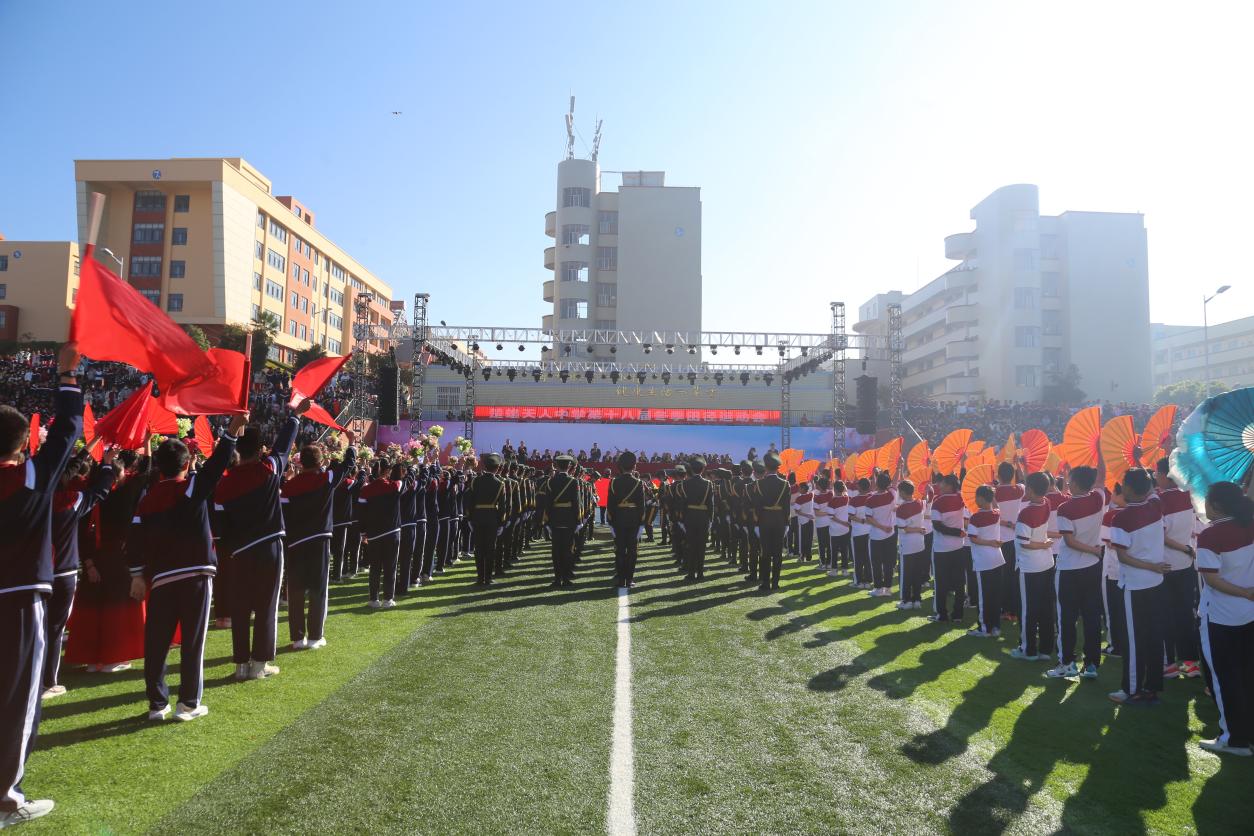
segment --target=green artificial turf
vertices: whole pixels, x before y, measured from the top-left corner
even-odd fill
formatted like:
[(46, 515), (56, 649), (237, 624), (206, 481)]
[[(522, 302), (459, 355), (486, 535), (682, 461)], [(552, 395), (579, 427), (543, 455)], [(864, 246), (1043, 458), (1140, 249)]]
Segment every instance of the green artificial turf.
[[(637, 824), (641, 833), (1246, 832), (1254, 816), (1254, 763), (1213, 757), (1195, 748), (1198, 735), (1216, 732), (1216, 713), (1198, 680), (1170, 681), (1157, 709), (1119, 709), (1104, 697), (1118, 686), (1118, 660), (1111, 660), (1095, 683), (1045, 680), (1046, 664), (1010, 660), (1014, 637), (984, 641), (924, 620), (927, 610), (902, 612), (806, 565), (788, 561), (780, 593), (759, 593), (712, 554), (705, 582), (685, 584), (662, 549), (646, 544), (631, 607)], [(25, 828), (29, 833), (229, 833), (234, 832), (599, 833), (605, 830), (617, 612), (608, 544), (602, 540), (586, 556), (575, 589), (549, 590), (546, 555), (535, 549), (504, 583), (487, 591), (473, 586), (474, 568), (465, 562), (393, 611), (368, 611), (363, 581), (333, 587), (327, 649), (279, 654), (280, 676), (239, 685), (230, 680), (229, 631), (212, 631), (206, 653), (208, 717), (189, 724), (147, 724), (139, 670), (115, 676), (66, 673), (67, 695), (49, 703), (25, 784), (29, 795), (56, 799), (54, 814)]]

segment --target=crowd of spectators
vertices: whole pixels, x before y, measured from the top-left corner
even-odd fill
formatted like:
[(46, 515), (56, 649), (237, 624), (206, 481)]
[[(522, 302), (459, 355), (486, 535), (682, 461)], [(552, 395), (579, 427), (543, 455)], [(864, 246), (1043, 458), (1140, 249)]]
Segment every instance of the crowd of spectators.
[[(994, 442), (1005, 439), (1010, 433), (1020, 433), (1028, 429), (1040, 429), (1055, 440), (1059, 439), (1067, 422), (1080, 407), (1031, 403), (1019, 403), (990, 401), (973, 404), (958, 404), (927, 401), (906, 402), (903, 408), (903, 417), (918, 434), (935, 446), (948, 434), (956, 429), (967, 428), (972, 430), (974, 438)], [(1137, 428), (1143, 427), (1157, 408), (1153, 405), (1101, 402), (1103, 421), (1121, 415), (1132, 415)]]

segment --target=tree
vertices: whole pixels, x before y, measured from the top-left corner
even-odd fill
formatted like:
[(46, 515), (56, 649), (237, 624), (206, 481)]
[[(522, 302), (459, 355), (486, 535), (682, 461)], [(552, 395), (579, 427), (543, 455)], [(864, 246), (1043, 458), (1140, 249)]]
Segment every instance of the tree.
[(264, 310), (248, 328), (233, 324), (226, 324), (218, 341), (219, 347), (240, 352), (244, 351), (248, 333), (253, 334), (252, 367), (259, 370), (264, 368), (268, 359), (269, 351), (274, 342), (274, 338), (279, 326), (278, 316)]
[[(1154, 395), (1154, 404), (1160, 406), (1168, 404), (1176, 404), (1189, 410), (1206, 398), (1207, 386), (1205, 382), (1197, 380), (1184, 380), (1166, 386), (1160, 387)], [(1210, 394), (1215, 394), (1226, 391), (1230, 388), (1227, 384), (1219, 381), (1211, 381), (1209, 386)]]
[(1080, 387), (1081, 376), (1076, 364), (1070, 364), (1064, 372), (1049, 372), (1046, 383), (1042, 390), (1042, 402), (1047, 404), (1070, 405), (1081, 404), (1085, 399), (1085, 393)]
[(293, 363), (294, 367), (298, 369), (303, 367), (313, 361), (325, 357), (326, 353), (322, 346), (315, 343), (306, 348), (299, 350), (295, 355)]
[(203, 350), (208, 350), (211, 344), (202, 328), (194, 324), (184, 324), (181, 327), (190, 338)]

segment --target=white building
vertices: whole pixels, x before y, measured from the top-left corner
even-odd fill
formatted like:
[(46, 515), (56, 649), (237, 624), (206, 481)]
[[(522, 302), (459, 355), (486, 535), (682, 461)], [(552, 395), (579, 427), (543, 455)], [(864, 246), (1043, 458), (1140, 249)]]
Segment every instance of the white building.
[(1156, 388), (1184, 381), (1205, 381), (1208, 366), (1211, 380), (1233, 388), (1254, 386), (1254, 316), (1209, 326), (1205, 331), (1201, 326), (1177, 326), (1158, 324), (1152, 325), (1152, 365), (1153, 383)]
[[(903, 319), (903, 388), (906, 397), (959, 401), (989, 399), (1025, 402), (1039, 400), (1045, 387), (1074, 364), (1080, 373), (1080, 387), (1089, 398), (1146, 401), (1151, 398), (1149, 314), (1146, 233), (1141, 214), (1069, 212), (1056, 216), (1040, 216), (1037, 186), (1013, 185), (996, 190), (970, 211), (976, 229), (946, 237), (945, 256), (960, 263), (913, 293), (901, 296)], [(876, 296), (862, 307), (855, 332), (880, 333), (886, 328), (886, 303), (895, 293)]]

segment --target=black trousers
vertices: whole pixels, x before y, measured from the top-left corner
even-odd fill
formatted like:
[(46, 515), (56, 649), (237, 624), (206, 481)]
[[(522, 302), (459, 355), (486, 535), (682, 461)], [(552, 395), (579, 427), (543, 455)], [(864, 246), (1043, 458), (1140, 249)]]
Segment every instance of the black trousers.
[(282, 540), (276, 538), (251, 548), (231, 558), (233, 590), (231, 615), (232, 621), (233, 661), (237, 664), (253, 661), (273, 661), (276, 652), (278, 608), (281, 580), (283, 574), (284, 552)]
[(1195, 661), (1199, 658), (1199, 640), (1197, 622), (1195, 615), (1199, 590), (1196, 569), (1191, 567), (1169, 572), (1164, 576), (1163, 615), (1165, 658), (1168, 663)]
[(869, 541), (872, 554), (872, 574), (874, 587), (888, 589), (892, 584), (894, 567), (897, 559), (897, 536), (895, 532), (887, 538)]
[(1101, 661), (1101, 621), (1103, 610), (1103, 568), (1100, 562), (1085, 568), (1056, 571), (1055, 582), (1057, 625), (1059, 640), (1059, 663), (1063, 665), (1076, 661), (1075, 651), (1077, 639), (1076, 620), (1081, 618), (1083, 625), (1083, 642), (1084, 664), (1099, 666)]
[(439, 519), (428, 519), (426, 523), (426, 535), (424, 539), (421, 576), (430, 578), (436, 568), (435, 559), (439, 528)]
[(1236, 626), (1216, 624), (1203, 615), (1200, 629), (1201, 645), (1206, 663), (1212, 674), (1212, 689), (1220, 714), (1220, 741), (1231, 746), (1245, 746), (1254, 744), (1254, 622)]
[(77, 573), (54, 577), (52, 594), (47, 603), (46, 621), (47, 625), (46, 652), (42, 675), (44, 688), (46, 689), (58, 684), (58, 679), (62, 653), (62, 641), (65, 628), (72, 611), (77, 583)]
[(330, 579), (338, 581), (346, 575), (346, 563), (348, 543), (348, 535), (352, 526), (348, 523), (333, 525), (330, 547), (332, 562), (330, 570)]
[(698, 515), (688, 514), (685, 523), (686, 530), (683, 535), (685, 552), (685, 567), (687, 575), (695, 577), (703, 577), (705, 561), (707, 540), (710, 526), (710, 520), (708, 515)]
[(806, 520), (804, 521), (799, 521), (800, 556), (803, 561), (807, 561), (811, 559), (813, 550), (814, 526), (813, 521)]
[[(934, 556), (934, 570), (936, 578), (934, 593), (934, 602), (935, 614), (942, 620), (962, 620), (965, 593), (965, 569), (970, 560), (968, 548), (965, 547), (944, 552), (936, 552)], [(952, 612), (949, 608), (949, 595), (954, 595)]]
[(638, 557), (638, 537), (640, 526), (638, 521), (628, 519), (618, 521), (614, 526), (615, 551), (616, 565), (615, 571), (617, 582), (624, 584), (630, 584), (633, 580)]
[(505, 568), (511, 557), (513, 530), (512, 520), (507, 519), (501, 531), (496, 536), (496, 547), (491, 559), (490, 573), (497, 575), (504, 575)]
[(854, 579), (856, 584), (870, 584), (872, 580), (869, 534), (852, 536), (853, 562)]
[(497, 547), (497, 525), (482, 523), (474, 527), (474, 556), (476, 568), (476, 582), (482, 584), (491, 579), (495, 566)]
[(411, 580), (413, 556), (415, 545), (415, 534), (416, 524), (402, 524), (395, 584), (392, 597), (402, 597), (408, 590)]
[(287, 551), (287, 583), (290, 639), (294, 642), (304, 639), (317, 640), (323, 638), (328, 603), (329, 555), (330, 538), (322, 537), (296, 544)]
[(787, 537), (788, 553), (795, 556), (800, 553), (799, 522), (796, 517), (790, 517), (788, 524)]
[(188, 707), (197, 707), (203, 695), (203, 668), (204, 646), (207, 634), (212, 594), (212, 577), (195, 576), (153, 587), (149, 595), (144, 633), (144, 675), (150, 711), (164, 708), (169, 702), (169, 694), (165, 679), (167, 657), (177, 626), (181, 631), (179, 701)]
[(47, 630), (46, 617), (47, 595), (39, 592), (23, 591), (0, 595), (0, 634), (5, 637), (0, 643), (0, 766), (0, 811), (10, 812), (26, 800), (20, 788), (26, 760), (34, 748), (40, 719), (42, 674), (46, 652)]
[(852, 545), (850, 532), (831, 536), (831, 554), (830, 563), (832, 568), (836, 568), (838, 560), (841, 571), (849, 569)]
[(923, 584), (926, 580), (928, 571), (928, 556), (926, 551), (921, 551), (910, 554), (904, 555), (902, 562), (901, 600), (905, 602), (921, 602), (921, 597)]
[(748, 551), (748, 569), (751, 579), (758, 579), (759, 569), (762, 562), (762, 544), (760, 528), (755, 521), (746, 521), (746, 543)]
[(425, 519), (418, 519), (414, 526), (414, 544), (411, 558), (409, 580), (410, 585), (417, 584), (424, 571), (424, 565), (426, 550), (427, 524)]
[(369, 598), (372, 602), (380, 599), (392, 601), (396, 584), (396, 572), (400, 543), (400, 534), (397, 532), (373, 538), (366, 545), (366, 555), (369, 566)]
[(574, 528), (550, 526), (551, 536), (551, 557), (555, 581), (564, 582), (573, 580), (573, 564)]
[(1127, 644), (1127, 630), (1123, 596), (1116, 579), (1105, 578), (1103, 582), (1103, 595), (1107, 632), (1107, 639), (1113, 653), (1120, 656), (1124, 655)]
[(831, 546), (830, 527), (815, 527), (818, 557), (821, 566), (827, 569), (831, 564)]
[(1162, 690), (1163, 678), (1163, 632), (1162, 627), (1163, 615), (1162, 604), (1165, 590), (1161, 584), (1144, 590), (1123, 589), (1124, 613), (1127, 626), (1127, 646), (1123, 658), (1123, 670), (1122, 687), (1127, 694), (1132, 695), (1138, 692), (1158, 692)]
[(772, 588), (778, 588), (782, 568), (785, 540), (788, 530), (784, 523), (773, 523), (759, 524), (760, 551), (759, 566), (759, 582), (763, 585), (768, 585)]
[(984, 634), (1000, 630), (1002, 578), (1005, 566), (998, 566), (991, 569), (976, 572), (977, 580), (977, 626)]
[(1001, 604), (1004, 612), (1017, 617), (1020, 612), (1020, 598), (1018, 586), (1016, 544), (1012, 540), (1001, 544), (1001, 551), (1006, 562), (1003, 568)]
[(1054, 596), (1054, 568), (1038, 572), (1019, 571), (1021, 621), (1021, 636), (1020, 649), (1027, 655), (1036, 655), (1043, 651), (1053, 650), (1055, 645), (1054, 627), (1056, 619)]

